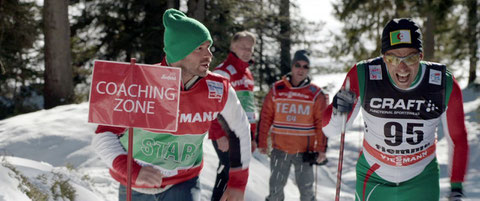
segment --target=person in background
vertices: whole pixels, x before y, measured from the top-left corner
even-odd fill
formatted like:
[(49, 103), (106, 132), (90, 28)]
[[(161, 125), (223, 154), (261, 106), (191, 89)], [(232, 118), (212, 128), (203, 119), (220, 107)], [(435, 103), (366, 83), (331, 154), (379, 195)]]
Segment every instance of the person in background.
[(311, 201), (315, 200), (313, 188), (314, 178), (312, 162), (323, 163), (326, 159), (327, 140), (322, 131), (322, 115), (328, 104), (328, 96), (323, 93), (321, 88), (312, 83), (309, 76), (310, 64), (307, 51), (303, 50), (299, 50), (294, 55), (292, 63), (291, 72), (285, 76), (281, 80), (274, 83), (264, 100), (259, 122), (258, 145), (259, 152), (263, 154), (267, 154), (267, 139), (271, 133), (272, 144), (273, 148), (270, 158), (270, 163), (271, 173), (269, 183), (269, 194), (266, 199), (268, 201), (284, 201), (284, 190), (292, 164), (295, 169), (295, 176), (297, 185), (300, 192), (300, 200), (305, 201)]
[[(230, 44), (230, 52), (225, 61), (220, 64), (213, 72), (221, 75), (227, 78), (234, 89), (241, 104), (247, 115), (250, 124), (252, 151), (253, 152), (256, 146), (255, 140), (256, 122), (255, 114), (256, 110), (255, 101), (253, 92), (254, 88), (254, 82), (252, 74), (248, 67), (253, 64), (252, 55), (253, 55), (256, 38), (251, 32), (246, 31), (242, 31), (234, 34)], [(211, 139), (214, 147), (219, 159), (219, 163), (217, 171), (217, 175), (212, 194), (211, 201), (219, 201), (226, 189), (229, 178), (230, 161), (229, 163), (229, 141), (227, 132), (231, 132), (227, 125), (220, 118), (212, 122), (209, 132), (209, 139)]]
[[(164, 13), (163, 22), (165, 29), (164, 40), (166, 56), (160, 65), (182, 68), (181, 79), (182, 83), (180, 95), (178, 130), (174, 132), (158, 132), (153, 130), (134, 128), (134, 134), (132, 184), (132, 200), (139, 201), (200, 201), (201, 197), (200, 188), (199, 174), (203, 166), (203, 140), (217, 114), (221, 115), (231, 130), (229, 134), (230, 144), (230, 177), (222, 200), (235, 201), (244, 201), (244, 193), (248, 177), (248, 169), (251, 156), (250, 147), (250, 126), (246, 115), (233, 89), (226, 78), (212, 73), (208, 71), (212, 56), (209, 48), (213, 43), (208, 29), (202, 24), (196, 20), (188, 17), (183, 13), (174, 9), (169, 9)], [(126, 128), (100, 125), (97, 129), (92, 142), (93, 146), (102, 159), (109, 166), (111, 176), (120, 183), (119, 190), (119, 200), (123, 201), (126, 197), (128, 133)], [(204, 116), (209, 113), (213, 116)]]
[[(356, 201), (390, 201), (409, 200), (438, 201), (440, 196), (439, 177), (439, 167), (436, 155), (436, 128), (442, 122), (444, 135), (448, 142), (449, 150), (449, 166), (451, 189), (449, 199), (453, 201), (460, 201), (463, 196), (462, 183), (465, 177), (468, 161), (468, 146), (467, 135), (464, 119), (462, 92), (456, 80), (443, 64), (423, 61), (422, 35), (419, 26), (410, 19), (403, 18), (390, 20), (383, 29), (381, 50), (382, 56), (357, 63), (347, 74), (346, 79), (350, 84), (350, 90), (343, 89), (338, 92), (324, 114), (323, 131), (329, 137), (340, 134), (340, 129), (343, 121), (340, 114), (348, 114), (347, 127), (351, 125), (359, 111), (362, 111), (364, 126), (364, 138), (362, 150), (356, 166)], [(343, 85), (348, 85), (346, 80)]]

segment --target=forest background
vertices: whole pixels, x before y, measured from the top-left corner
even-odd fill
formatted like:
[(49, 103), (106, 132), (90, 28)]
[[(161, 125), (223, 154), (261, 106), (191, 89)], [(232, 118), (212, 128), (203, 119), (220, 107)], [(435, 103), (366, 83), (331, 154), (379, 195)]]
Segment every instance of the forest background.
[(270, 85), (290, 70), (292, 53), (299, 49), (309, 49), (312, 58), (328, 58), (328, 62), (312, 62), (312, 74), (316, 74), (347, 71), (358, 61), (380, 56), (381, 33), (384, 26), (391, 18), (410, 17), (420, 24), (423, 34), (425, 60), (443, 63), (453, 72), (457, 79), (466, 83), (467, 87), (479, 89), (480, 82), (477, 76), (479, 52), (479, 0), (332, 0), (333, 15), (340, 24), (339, 29), (322, 35), (318, 34), (329, 21), (310, 21), (303, 17), (299, 5), (303, 0), (120, 0), (0, 0), (0, 120), (20, 114), (67, 104), (84, 102), (88, 100), (90, 79), (95, 59), (129, 62), (131, 58), (136, 58), (138, 63), (154, 64), (160, 62), (164, 56), (162, 15), (167, 8), (175, 8), (204, 23), (209, 29), (214, 41), (212, 49), (214, 57), (211, 67), (213, 68), (225, 59), (229, 49), (230, 38), (235, 32), (245, 30), (253, 32), (257, 37), (254, 56), (255, 62), (251, 69), (255, 79), (257, 101), (259, 106)]

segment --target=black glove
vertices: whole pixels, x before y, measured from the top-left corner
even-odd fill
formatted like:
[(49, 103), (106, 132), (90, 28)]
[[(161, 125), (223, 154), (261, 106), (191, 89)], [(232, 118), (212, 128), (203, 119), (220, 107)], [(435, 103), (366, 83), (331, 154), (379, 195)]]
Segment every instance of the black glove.
[(317, 165), (321, 166), (322, 165), (326, 165), (328, 162), (328, 158), (323, 161), (320, 163), (317, 162), (317, 158), (319, 154), (318, 152), (308, 151), (309, 152), (304, 152), (302, 157), (304, 162), (308, 162), (311, 165)]
[(336, 110), (337, 112), (342, 113), (348, 113), (353, 110), (353, 106), (355, 99), (355, 93), (351, 91), (349, 91), (342, 89), (334, 96), (333, 101), (333, 106)]
[(451, 191), (449, 197), (448, 196), (449, 201), (462, 201), (462, 199), (464, 196), (463, 191), (462, 193), (462, 189), (451, 189)]

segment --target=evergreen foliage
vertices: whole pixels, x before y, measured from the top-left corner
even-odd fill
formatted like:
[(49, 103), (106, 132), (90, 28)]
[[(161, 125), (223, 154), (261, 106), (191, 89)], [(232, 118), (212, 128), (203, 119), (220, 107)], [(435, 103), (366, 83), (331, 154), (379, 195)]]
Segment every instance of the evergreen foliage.
[[(257, 37), (257, 42), (254, 55), (255, 64), (251, 69), (255, 78), (255, 84), (260, 87), (261, 91), (268, 91), (268, 87), (287, 73), (290, 72), (291, 64), (291, 54), (295, 51), (292, 47), (299, 47), (303, 49), (310, 49), (314, 45), (323, 41), (316, 39), (308, 39), (307, 36), (317, 32), (322, 28), (322, 24), (308, 21), (299, 15), (300, 12), (297, 5), (293, 2), (281, 0), (262, 0), (257, 2), (253, 6), (249, 6), (245, 11), (243, 19), (240, 23), (246, 29), (256, 33)], [(281, 7), (288, 5), (290, 14), (288, 17), (281, 11), (288, 10)], [(319, 52), (315, 52), (315, 56), (321, 56)], [(264, 97), (260, 95), (260, 101)], [(285, 43), (281, 41), (289, 40)], [(231, 34), (236, 33), (232, 31)]]
[(37, 40), (41, 37), (40, 20), (40, 9), (34, 2), (30, 2), (17, 0), (4, 0), (0, 2), (0, 61), (3, 71), (0, 75), (0, 120), (9, 116), (41, 109), (36, 105), (25, 105), (23, 104), (38, 95), (42, 95), (41, 86), (43, 82), (43, 72), (39, 67), (42, 63), (41, 61), (40, 48)]
[[(357, 61), (379, 56), (381, 33), (384, 25), (392, 18), (405, 17), (413, 18), (423, 29), (425, 55), (430, 60), (444, 63), (448, 66), (467, 68), (470, 63), (470, 75), (456, 75), (460, 79), (470, 77), (470, 82), (474, 84), (478, 58), (479, 27), (478, 22), (478, 0), (455, 1), (451, 0), (340, 0), (334, 2), (334, 14), (344, 24), (341, 33), (327, 38), (311, 38), (322, 29), (322, 23), (309, 22), (300, 16), (300, 11), (295, 1), (285, 0), (170, 0), (70, 0), (69, 12), (73, 74), (77, 102), (87, 101), (88, 95), (88, 87), (94, 59), (130, 62), (130, 58), (136, 58), (139, 63), (155, 64), (161, 62), (164, 56), (163, 47), (163, 36), (164, 28), (162, 22), (163, 12), (170, 7), (178, 8), (182, 5), (194, 10), (186, 11), (192, 15), (198, 15), (211, 32), (214, 43), (212, 49), (215, 58), (211, 64), (212, 69), (225, 59), (229, 51), (231, 37), (235, 32), (246, 30), (256, 33), (257, 39), (254, 55), (255, 64), (250, 68), (260, 91), (255, 94), (260, 103), (269, 86), (290, 70), (291, 53), (299, 49), (306, 49), (312, 51), (311, 58), (320, 58), (328, 55), (336, 59), (339, 66), (348, 69)], [(44, 62), (41, 8), (32, 0), (0, 0), (0, 119), (19, 114), (43, 108), (43, 101), (38, 101), (43, 95)], [(324, 47), (320, 50), (311, 49), (314, 45), (328, 41), (334, 41), (331, 47)], [(324, 72), (328, 70), (321, 66), (312, 66), (312, 73)]]
[[(411, 18), (420, 24), (423, 33), (424, 59), (426, 60), (444, 63), (448, 66), (464, 66), (464, 61), (468, 58), (476, 58), (474, 62), (478, 60), (478, 56), (473, 49), (478, 49), (478, 45), (474, 47), (469, 51), (469, 47), (475, 44), (478, 39), (478, 14), (470, 14), (474, 20), (477, 19), (477, 23), (468, 26), (466, 13), (472, 12), (478, 10), (479, 6), (466, 6), (467, 2), (477, 2), (477, 0), (468, 1), (438, 0), (408, 0), (404, 1), (396, 0), (378, 1), (380, 0), (342, 0), (334, 4), (335, 15), (344, 25), (340, 34), (334, 36), (335, 44), (330, 49), (329, 54), (343, 64), (345, 70), (349, 69), (355, 62), (375, 57), (380, 55), (381, 41), (381, 34), (384, 26), (390, 19), (397, 18)], [(342, 59), (351, 54), (353, 58)]]
[[(163, 57), (163, 27), (161, 18), (164, 10), (167, 9), (167, 1), (150, 0), (136, 1), (120, 1), (107, 0), (99, 2), (91, 0), (84, 0), (73, 3), (81, 3), (85, 5), (80, 15), (74, 16), (72, 25), (73, 57), (76, 75), (75, 80), (76, 84), (88, 82), (87, 78), (91, 70), (91, 58), (111, 60), (122, 60), (127, 62), (134, 56), (139, 63), (159, 63)], [(190, 15), (198, 15), (200, 19), (209, 29), (214, 41), (212, 48), (214, 59), (211, 65), (212, 69), (222, 62), (228, 54), (230, 45), (230, 40), (235, 32), (246, 30), (256, 33), (259, 39), (255, 51), (255, 64), (251, 69), (256, 79), (261, 81), (257, 83), (264, 88), (279, 79), (281, 75), (289, 71), (290, 65), (284, 72), (280, 70), (282, 58), (280, 54), (281, 25), (286, 19), (280, 15), (281, 2), (277, 0), (252, 1), (246, 0), (239, 1), (231, 0), (206, 0), (204, 18), (201, 13), (189, 11)], [(306, 23), (305, 19), (298, 17), (298, 9), (294, 4), (289, 3), (296, 11), (289, 23), (292, 28), (290, 40), (292, 44), (304, 44), (304, 46), (311, 46), (312, 42), (305, 40), (305, 34), (317, 31), (320, 26), (312, 22)], [(193, 0), (188, 6), (203, 9), (195, 6), (203, 5), (201, 1)], [(290, 61), (289, 54), (283, 59)]]
[[(84, 87), (89, 84), (89, 77), (92, 71), (94, 58), (95, 59), (130, 62), (130, 58), (136, 58), (138, 63), (144, 63), (151, 64), (160, 63), (164, 56), (163, 49), (163, 35), (164, 29), (162, 21), (163, 12), (167, 9), (167, 1), (151, 0), (131, 1), (123, 1), (107, 0), (103, 1), (85, 0), (72, 1), (72, 6), (79, 8), (72, 16), (71, 34), (72, 44), (72, 58), (74, 70), (74, 81), (75, 85)], [(77, 102), (87, 101), (88, 92), (77, 88)]]

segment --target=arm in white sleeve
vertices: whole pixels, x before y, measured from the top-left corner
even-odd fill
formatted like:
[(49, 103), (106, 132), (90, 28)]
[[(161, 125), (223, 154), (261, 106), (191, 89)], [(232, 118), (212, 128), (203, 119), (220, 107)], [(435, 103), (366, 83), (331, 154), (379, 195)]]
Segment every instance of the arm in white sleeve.
[[(343, 119), (341, 114), (336, 112), (332, 102), (324, 112), (322, 120), (322, 130), (327, 137), (331, 137), (335, 136), (340, 135), (342, 127)], [(350, 128), (353, 123), (361, 108), (360, 85), (358, 81), (356, 66), (354, 66), (348, 73), (346, 78), (341, 88), (345, 88), (347, 77), (350, 81), (350, 91), (354, 92), (356, 97), (354, 102), (353, 111), (350, 112), (347, 117), (347, 121), (346, 128)]]
[(230, 138), (230, 159), (233, 166), (230, 168), (247, 168), (249, 164), (251, 156), (251, 144), (250, 125), (247, 118), (246, 114), (239, 101), (233, 88), (230, 85), (228, 92), (228, 98), (225, 106), (220, 113), (222, 115), (233, 134), (233, 136), (229, 136)]
[(99, 155), (103, 162), (107, 164), (109, 168), (112, 168), (114, 159), (118, 156), (121, 155), (127, 154), (120, 142), (118, 135), (115, 134), (111, 132), (102, 132), (104, 133), (99, 133), (94, 135), (92, 142), (92, 146), (94, 147), (95, 152)]

